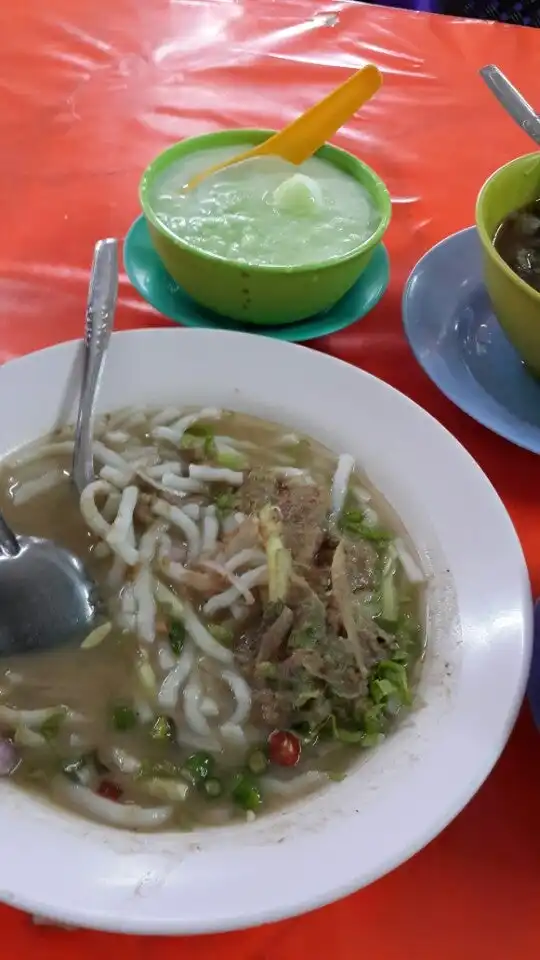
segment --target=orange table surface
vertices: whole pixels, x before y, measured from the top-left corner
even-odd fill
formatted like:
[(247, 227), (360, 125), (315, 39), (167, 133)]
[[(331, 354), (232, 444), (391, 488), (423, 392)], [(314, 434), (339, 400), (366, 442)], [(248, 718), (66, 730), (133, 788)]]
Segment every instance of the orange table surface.
[[(98, 236), (123, 236), (138, 211), (137, 184), (141, 170), (156, 152), (180, 137), (229, 126), (279, 126), (320, 97), (366, 60), (373, 60), (384, 73), (385, 87), (335, 139), (374, 166), (386, 180), (393, 198), (395, 214), (386, 239), (391, 259), (391, 285), (380, 305), (357, 325), (314, 345), (383, 377), (429, 410), (467, 446), (500, 492), (523, 542), (535, 590), (540, 590), (540, 460), (487, 432), (450, 404), (423, 375), (406, 345), (401, 326), (400, 297), (407, 274), (420, 255), (442, 237), (472, 223), (476, 192), (489, 171), (532, 146), (492, 99), (476, 74), (482, 64), (495, 61), (521, 88), (529, 100), (540, 104), (540, 30), (447, 19), (353, 3), (320, 7), (311, 0), (69, 0), (1, 0), (0, 17), (0, 361), (81, 334), (92, 247)], [(94, 960), (100, 950), (123, 960), (188, 957), (197, 960), (295, 960), (330, 956), (335, 960), (520, 960), (538, 955), (540, 946), (540, 742), (525, 707), (506, 751), (493, 774), (470, 805), (436, 841), (394, 873), (348, 899), (309, 916), (268, 927), (224, 936), (160, 940), (37, 927), (23, 914), (1, 906), (2, 950), (9, 959), (35, 958)], [(145, 305), (121, 276), (119, 328), (166, 323)]]

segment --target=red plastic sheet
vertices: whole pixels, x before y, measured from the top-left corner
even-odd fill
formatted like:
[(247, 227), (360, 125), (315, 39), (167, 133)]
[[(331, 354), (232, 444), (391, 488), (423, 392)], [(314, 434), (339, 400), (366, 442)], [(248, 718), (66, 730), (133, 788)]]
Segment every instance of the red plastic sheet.
[[(180, 137), (227, 126), (279, 126), (316, 100), (366, 60), (373, 60), (385, 74), (385, 88), (335, 140), (365, 159), (384, 176), (394, 199), (394, 215), (387, 241), (392, 263), (391, 287), (376, 311), (355, 326), (315, 345), (383, 377), (427, 408), (468, 447), (494, 482), (511, 514), (525, 548), (536, 592), (540, 589), (540, 460), (487, 432), (453, 407), (422, 375), (406, 345), (399, 320), (403, 282), (417, 258), (438, 239), (472, 222), (476, 192), (491, 169), (531, 147), (525, 136), (506, 118), (476, 76), (481, 64), (496, 61), (532, 102), (540, 103), (540, 31), (461, 21), (360, 4), (320, 6), (312, 0), (75, 0), (0, 0), (0, 361), (80, 334), (92, 248), (98, 236), (123, 236), (138, 210), (137, 185), (140, 172), (154, 154)], [(297, 960), (308, 956), (352, 960), (365, 955), (380, 960), (520, 960), (538, 955), (540, 937), (540, 744), (525, 709), (500, 764), (473, 802), (437, 840), (402, 868), (355, 896), (308, 917), (257, 930), (220, 937), (159, 941), (35, 927), (27, 916), (0, 907), (3, 951), (12, 960), (27, 958), (94, 960), (101, 951), (123, 960), (188, 957), (201, 960)], [(123, 276), (118, 324), (121, 328), (166, 323), (139, 299)]]

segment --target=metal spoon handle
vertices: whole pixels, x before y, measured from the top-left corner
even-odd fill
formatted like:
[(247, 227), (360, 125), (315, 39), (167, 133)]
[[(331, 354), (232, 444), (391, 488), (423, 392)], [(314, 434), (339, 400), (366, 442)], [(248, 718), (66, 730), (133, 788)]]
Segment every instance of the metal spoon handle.
[(105, 356), (114, 322), (118, 288), (118, 243), (116, 239), (110, 238), (98, 242), (95, 247), (92, 266), (86, 316), (82, 381), (75, 441), (73, 465), (73, 479), (80, 493), (94, 477), (92, 446), (92, 434), (94, 403), (102, 371)]
[(15, 535), (5, 520), (2, 514), (0, 512), (0, 553), (9, 556), (16, 556), (19, 552), (20, 546)]
[(540, 118), (532, 107), (499, 69), (494, 65), (487, 65), (480, 69), (480, 74), (493, 94), (512, 118), (535, 143), (540, 144)]

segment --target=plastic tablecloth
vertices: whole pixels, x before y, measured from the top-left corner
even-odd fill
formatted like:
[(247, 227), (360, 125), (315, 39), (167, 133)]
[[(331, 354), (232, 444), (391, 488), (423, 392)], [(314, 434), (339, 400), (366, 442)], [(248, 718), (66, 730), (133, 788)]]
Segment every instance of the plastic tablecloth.
[[(540, 100), (540, 30), (462, 21), (367, 5), (334, 3), (321, 8), (315, 0), (23, 0), (16, 4), (0, 1), (0, 361), (81, 334), (91, 251), (98, 236), (123, 236), (137, 212), (137, 184), (140, 172), (154, 154), (180, 137), (229, 126), (279, 126), (316, 100), (366, 60), (373, 60), (386, 76), (383, 90), (335, 139), (380, 171), (393, 195), (394, 213), (387, 240), (391, 261), (391, 285), (381, 304), (359, 324), (314, 345), (383, 377), (425, 407), (466, 445), (499, 490), (522, 539), (536, 593), (540, 588), (540, 460), (487, 432), (451, 405), (422, 374), (406, 345), (401, 327), (400, 300), (405, 277), (419, 256), (441, 237), (472, 223), (475, 194), (492, 169), (531, 148), (525, 136), (507, 119), (476, 76), (480, 65), (494, 60), (534, 103)], [(540, 939), (540, 745), (525, 707), (506, 751), (493, 774), (470, 805), (436, 841), (394, 873), (348, 899), (307, 916), (277, 925), (219, 937), (158, 940), (34, 926), (28, 916), (0, 906), (2, 950), (10, 958), (95, 958), (99, 951), (124, 960), (189, 957), (195, 960), (295, 960), (308, 956), (350, 960), (366, 955), (381, 960), (520, 960), (538, 955)], [(139, 299), (122, 275), (118, 327), (123, 328), (166, 323)]]

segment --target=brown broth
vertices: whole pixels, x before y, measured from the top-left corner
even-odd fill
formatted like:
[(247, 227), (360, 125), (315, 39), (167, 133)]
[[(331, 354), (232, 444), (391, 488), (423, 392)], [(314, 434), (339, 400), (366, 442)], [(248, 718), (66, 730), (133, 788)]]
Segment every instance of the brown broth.
[(503, 220), (498, 227), (493, 240), (495, 248), (503, 260), (521, 279), (535, 290), (540, 292), (540, 200), (537, 200), (509, 214)]

